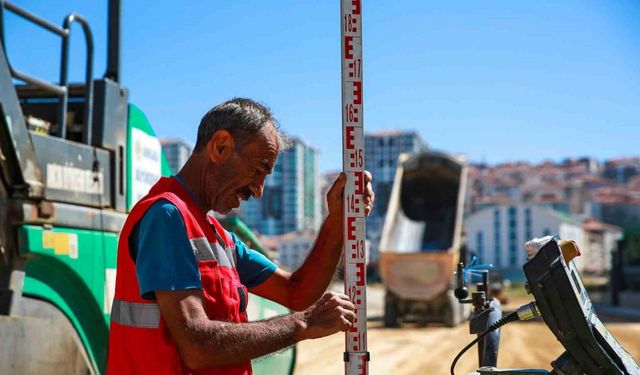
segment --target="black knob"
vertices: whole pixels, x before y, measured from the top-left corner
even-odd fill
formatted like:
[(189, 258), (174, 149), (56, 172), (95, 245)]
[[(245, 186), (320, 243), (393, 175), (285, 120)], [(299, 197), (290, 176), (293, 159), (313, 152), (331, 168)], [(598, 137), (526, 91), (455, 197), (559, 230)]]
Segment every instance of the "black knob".
[(468, 290), (466, 287), (462, 286), (463, 287), (459, 287), (454, 290), (454, 295), (457, 299), (462, 300), (467, 298), (469, 294)]

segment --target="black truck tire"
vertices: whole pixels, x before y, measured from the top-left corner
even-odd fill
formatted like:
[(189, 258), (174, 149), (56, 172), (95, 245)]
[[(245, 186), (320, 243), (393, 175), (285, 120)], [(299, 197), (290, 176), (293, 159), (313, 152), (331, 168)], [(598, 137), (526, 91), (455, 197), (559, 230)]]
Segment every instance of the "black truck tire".
[(461, 323), (463, 319), (463, 310), (461, 305), (450, 290), (447, 294), (444, 311), (443, 322), (445, 326), (450, 328), (455, 327)]
[(384, 326), (389, 328), (394, 327), (399, 327), (398, 306), (398, 298), (390, 292), (386, 290), (385, 297), (384, 313), (383, 320)]

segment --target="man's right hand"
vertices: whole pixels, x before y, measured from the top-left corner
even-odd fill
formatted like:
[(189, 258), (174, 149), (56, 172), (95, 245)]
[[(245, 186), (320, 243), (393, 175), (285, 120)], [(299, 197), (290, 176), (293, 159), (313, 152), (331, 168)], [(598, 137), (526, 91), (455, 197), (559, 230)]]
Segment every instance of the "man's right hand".
[(297, 314), (302, 323), (302, 329), (299, 333), (299, 340), (320, 338), (342, 331), (348, 330), (351, 326), (355, 318), (355, 307), (346, 295), (332, 292), (327, 292), (315, 303), (306, 310)]

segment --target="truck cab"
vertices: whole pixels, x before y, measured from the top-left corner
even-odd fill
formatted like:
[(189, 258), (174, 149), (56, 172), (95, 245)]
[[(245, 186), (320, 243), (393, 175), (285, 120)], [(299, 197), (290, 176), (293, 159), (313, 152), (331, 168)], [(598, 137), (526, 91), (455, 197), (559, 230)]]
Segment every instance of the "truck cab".
[[(105, 374), (111, 305), (115, 288), (117, 245), (119, 233), (130, 209), (160, 177), (172, 174), (158, 140), (144, 113), (129, 101), (128, 90), (119, 82), (120, 1), (113, 0), (109, 2), (108, 59), (106, 73), (101, 77), (93, 77), (93, 43), (90, 25), (79, 15), (71, 13), (57, 26), (9, 2), (0, 1), (0, 29), (2, 44), (0, 51), (0, 336), (5, 344), (0, 346), (0, 374)], [(5, 44), (3, 19), (7, 11), (19, 16), (25, 27), (40, 27), (62, 39), (59, 82), (49, 82), (30, 75), (11, 65)], [(69, 83), (69, 39), (72, 31), (84, 33), (86, 52), (84, 82)], [(291, 373), (295, 360), (294, 348), (261, 360), (255, 367), (256, 373)], [(283, 307), (254, 295), (248, 308), (250, 319), (260, 319), (289, 312)], [(233, 221), (229, 229), (237, 228), (241, 238), (252, 233)]]

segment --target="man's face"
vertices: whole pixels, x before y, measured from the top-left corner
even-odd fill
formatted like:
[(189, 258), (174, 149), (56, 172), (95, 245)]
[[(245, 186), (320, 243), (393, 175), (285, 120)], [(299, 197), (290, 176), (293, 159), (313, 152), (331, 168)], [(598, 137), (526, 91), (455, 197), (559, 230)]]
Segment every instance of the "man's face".
[(268, 124), (261, 132), (240, 146), (232, 140), (232, 149), (220, 162), (210, 166), (207, 173), (205, 191), (208, 207), (219, 213), (225, 214), (239, 206), (241, 200), (247, 200), (252, 196), (259, 199), (262, 195), (265, 177), (272, 172), (279, 150), (276, 129), (272, 124)]

